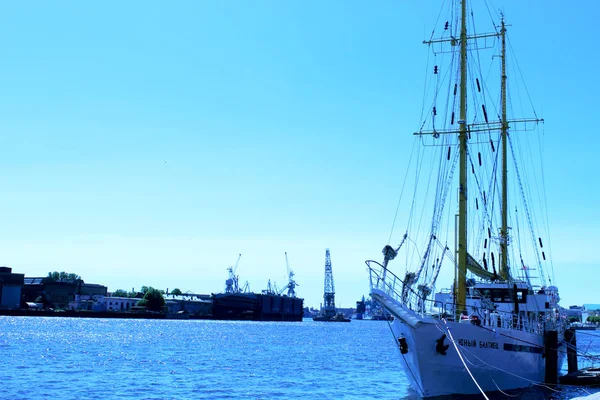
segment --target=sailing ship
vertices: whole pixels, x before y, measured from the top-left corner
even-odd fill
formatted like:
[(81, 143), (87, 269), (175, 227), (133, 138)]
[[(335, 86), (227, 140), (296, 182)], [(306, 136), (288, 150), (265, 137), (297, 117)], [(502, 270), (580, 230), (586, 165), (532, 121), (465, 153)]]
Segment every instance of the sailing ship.
[[(552, 283), (552, 263), (543, 246), (548, 233), (547, 221), (531, 203), (536, 196), (543, 203), (544, 195), (533, 196), (532, 191), (540, 186), (543, 175), (534, 174), (532, 165), (540, 166), (530, 151), (541, 146), (526, 146), (544, 121), (536, 116), (518, 119), (508, 118), (507, 60), (507, 25), (502, 14), (487, 34), (467, 32), (473, 13), (463, 0), (448, 9), (448, 19), (424, 42), (433, 53), (434, 65), (428, 65), (429, 78), (425, 90), (433, 99), (423, 101), (423, 118), (415, 135), (417, 172), (409, 175), (416, 186), (408, 207), (407, 226), (398, 246), (386, 245), (383, 250), (383, 262), (366, 260), (370, 279), (370, 295), (394, 317), (390, 326), (400, 353), (399, 361), (417, 394), (422, 397), (456, 394), (472, 394), (520, 388), (555, 379), (562, 364), (564, 320), (560, 312), (558, 288)], [(483, 58), (498, 66), (498, 78), (493, 79), (482, 63)], [(433, 213), (426, 227), (420, 221), (423, 209)], [(453, 284), (445, 290), (437, 281), (443, 277)], [(394, 259), (400, 260), (394, 271), (404, 269), (404, 273), (393, 272)], [(492, 52), (490, 57), (479, 56), (484, 51)], [(533, 221), (542, 222), (540, 231)], [(453, 196), (458, 204), (452, 205)]]

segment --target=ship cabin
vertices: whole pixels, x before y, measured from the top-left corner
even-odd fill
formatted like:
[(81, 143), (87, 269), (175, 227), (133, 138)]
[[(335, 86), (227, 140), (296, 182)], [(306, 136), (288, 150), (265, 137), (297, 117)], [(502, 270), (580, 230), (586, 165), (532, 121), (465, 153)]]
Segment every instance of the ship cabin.
[[(493, 327), (509, 327), (513, 329), (518, 328), (530, 331), (534, 331), (544, 328), (540, 324), (545, 314), (555, 314), (559, 300), (557, 288), (553, 286), (545, 287), (534, 290), (525, 282), (521, 281), (508, 282), (487, 282), (468, 279), (467, 284), (466, 313), (462, 318), (461, 322), (468, 322)], [(452, 289), (435, 294), (435, 301), (437, 306), (448, 311), (448, 305), (453, 303)]]
[(555, 314), (559, 299), (557, 288), (552, 286), (547, 288), (543, 287), (537, 290), (531, 289), (526, 282), (516, 281), (511, 284), (504, 282), (476, 282), (472, 280), (468, 282), (467, 299), (467, 308), (470, 309), (468, 321), (484, 319), (487, 325), (500, 327), (505, 325), (530, 331), (544, 328), (539, 324), (543, 319), (544, 314), (548, 313)]

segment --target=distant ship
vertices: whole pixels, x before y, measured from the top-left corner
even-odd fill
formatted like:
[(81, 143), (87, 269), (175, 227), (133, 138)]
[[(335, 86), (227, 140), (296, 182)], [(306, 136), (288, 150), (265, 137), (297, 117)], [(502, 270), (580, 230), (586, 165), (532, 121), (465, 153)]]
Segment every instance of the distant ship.
[(315, 321), (326, 322), (348, 322), (352, 321), (350, 319), (345, 317), (342, 313), (336, 313), (336, 314), (332, 316), (328, 315), (320, 315), (313, 317), (314, 322)]
[[(250, 292), (247, 283), (240, 289), (239, 284), (239, 277), (236, 273), (241, 254), (239, 256), (235, 266), (228, 268), (229, 274), (226, 284), (225, 292), (211, 295), (213, 299), (212, 314), (214, 320), (241, 320), (264, 321), (302, 321), (303, 311), (303, 299), (296, 297), (295, 288), (298, 284), (293, 280), (294, 273), (289, 267), (286, 254), (286, 263), (289, 280), (287, 285), (282, 290), (272, 289), (269, 281), (268, 288), (260, 293)], [(282, 293), (287, 289), (287, 294)]]

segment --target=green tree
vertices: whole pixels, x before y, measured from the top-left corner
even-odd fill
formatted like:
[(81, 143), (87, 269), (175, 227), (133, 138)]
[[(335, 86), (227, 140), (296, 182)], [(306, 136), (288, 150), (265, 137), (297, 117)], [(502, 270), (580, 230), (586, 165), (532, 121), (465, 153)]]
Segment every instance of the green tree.
[(138, 306), (145, 306), (147, 310), (154, 311), (162, 311), (165, 305), (165, 301), (162, 293), (158, 290), (151, 287), (147, 287), (147, 289), (142, 300), (137, 303)]
[(53, 272), (49, 272), (47, 278), (45, 279), (47, 279), (54, 282), (63, 282), (76, 283), (82, 280), (80, 276), (74, 273), (68, 273), (64, 271), (60, 272), (55, 271)]
[(182, 295), (182, 291), (180, 289), (176, 288), (172, 290), (170, 294), (175, 295)]
[(122, 289), (118, 289), (113, 292), (112, 291), (112, 296), (117, 297), (129, 297), (128, 292)]
[(48, 275), (47, 279), (52, 281), (57, 282), (59, 281), (60, 277), (59, 273), (56, 271), (52, 272), (49, 272)]

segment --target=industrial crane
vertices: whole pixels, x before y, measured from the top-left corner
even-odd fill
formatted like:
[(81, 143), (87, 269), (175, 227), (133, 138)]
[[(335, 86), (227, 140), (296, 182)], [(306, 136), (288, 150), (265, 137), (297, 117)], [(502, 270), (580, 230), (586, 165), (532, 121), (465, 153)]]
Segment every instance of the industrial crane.
[(293, 278), (294, 277), (294, 273), (290, 268), (287, 255), (287, 252), (285, 252), (286, 265), (288, 278), (288, 284), (281, 290), (280, 294), (287, 289), (288, 293), (287, 292), (288, 297), (296, 297), (295, 286), (299, 286), (295, 281)]
[(331, 261), (330, 250), (326, 248), (325, 274), (324, 287), (324, 297), (323, 314), (326, 316), (333, 316), (336, 314), (335, 299), (335, 293)]
[(225, 293), (239, 293), (240, 291), (238, 281), (240, 276), (236, 275), (238, 265), (241, 257), (240, 253), (236, 262), (235, 266), (231, 266), (227, 268), (229, 273), (229, 277), (226, 281), (226, 286)]
[(324, 290), (324, 302), (322, 306), (320, 314), (312, 318), (315, 321), (338, 322), (350, 322), (350, 319), (346, 317), (342, 312), (338, 313), (335, 306), (335, 293), (331, 263), (330, 250), (326, 249), (325, 273)]

